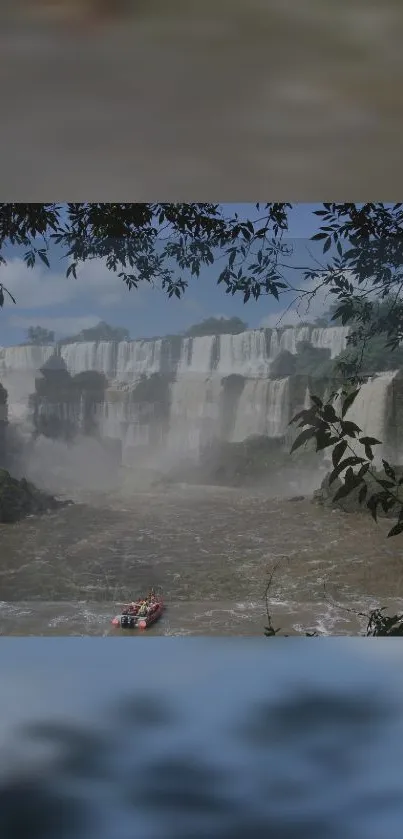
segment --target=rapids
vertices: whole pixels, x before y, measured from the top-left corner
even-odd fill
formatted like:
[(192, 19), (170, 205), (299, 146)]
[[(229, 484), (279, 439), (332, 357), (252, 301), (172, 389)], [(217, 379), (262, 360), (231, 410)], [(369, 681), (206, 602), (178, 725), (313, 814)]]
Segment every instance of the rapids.
[(309, 500), (293, 501), (268, 497), (267, 493), (205, 487), (179, 486), (163, 492), (149, 491), (105, 495), (89, 493), (77, 497), (80, 503), (40, 518), (29, 518), (17, 524), (0, 526), (1, 553), (0, 564), (1, 594), (0, 633), (10, 635), (120, 635), (109, 625), (118, 605), (151, 585), (162, 587), (168, 607), (163, 619), (148, 631), (147, 635), (262, 635), (266, 620), (264, 594), (271, 569), (282, 559), (268, 595), (273, 624), (284, 632), (316, 631), (327, 634), (356, 634), (366, 626), (365, 617), (357, 617), (351, 610), (365, 613), (379, 605), (403, 610), (403, 537), (386, 540), (387, 523), (382, 521), (376, 526), (369, 517), (345, 514), (317, 508)]

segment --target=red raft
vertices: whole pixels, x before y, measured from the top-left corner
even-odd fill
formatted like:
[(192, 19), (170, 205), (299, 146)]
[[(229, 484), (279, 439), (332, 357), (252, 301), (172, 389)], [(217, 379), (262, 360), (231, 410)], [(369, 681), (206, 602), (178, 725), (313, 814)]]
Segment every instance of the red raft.
[(145, 598), (124, 606), (120, 615), (115, 616), (112, 620), (112, 625), (121, 628), (145, 630), (159, 619), (163, 613), (164, 607), (163, 597), (154, 595), (150, 598)]

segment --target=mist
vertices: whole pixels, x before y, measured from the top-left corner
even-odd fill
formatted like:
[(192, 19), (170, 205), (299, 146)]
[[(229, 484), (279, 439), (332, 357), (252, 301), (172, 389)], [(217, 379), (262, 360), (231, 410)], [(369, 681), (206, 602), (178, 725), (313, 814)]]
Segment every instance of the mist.
[(87, 437), (79, 437), (71, 443), (55, 440), (40, 436), (32, 444), (20, 463), (20, 470), (41, 489), (45, 489), (58, 495), (77, 490), (112, 493), (118, 489), (121, 483), (121, 476), (116, 461), (98, 439)]

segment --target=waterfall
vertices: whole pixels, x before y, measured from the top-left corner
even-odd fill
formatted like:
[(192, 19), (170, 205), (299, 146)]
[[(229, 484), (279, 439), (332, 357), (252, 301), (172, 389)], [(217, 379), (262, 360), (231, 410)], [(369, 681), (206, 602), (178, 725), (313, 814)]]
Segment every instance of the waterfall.
[(253, 379), (247, 380), (239, 401), (232, 438), (232, 442), (240, 442), (250, 436), (255, 435), (266, 435), (272, 437), (279, 437), (285, 433), (289, 420), (289, 378), (275, 380)]
[(201, 447), (220, 435), (220, 405), (221, 379), (217, 376), (206, 378), (181, 376), (171, 387), (171, 401), (170, 424), (167, 441), (167, 445), (170, 452), (179, 454), (198, 453)]
[[(177, 373), (192, 373), (209, 375), (215, 371), (222, 376), (237, 374), (250, 378), (264, 378), (270, 372), (270, 362), (282, 349), (296, 354), (297, 344), (301, 341), (311, 341), (316, 348), (330, 348), (332, 357), (336, 356), (345, 348), (348, 329), (343, 327), (317, 328), (304, 326), (300, 327), (288, 327), (282, 330), (253, 329), (234, 335), (227, 334), (194, 338), (182, 337), (177, 369)], [(61, 345), (60, 352), (69, 372), (73, 375), (88, 370), (103, 372), (108, 379), (121, 381), (134, 381), (142, 375), (161, 372), (166, 361), (165, 369), (172, 367), (171, 359), (164, 359), (164, 353), (169, 352), (169, 343), (161, 339), (147, 341), (141, 340), (119, 342), (80, 342)], [(26, 345), (0, 348), (0, 374), (9, 371), (36, 372), (54, 352), (54, 347)]]
[(349, 327), (329, 327), (325, 328), (313, 328), (310, 339), (313, 346), (319, 349), (330, 349), (332, 359), (338, 356), (347, 347), (347, 338), (349, 331)]
[(69, 372), (74, 375), (87, 371), (96, 371), (102, 373), (107, 377), (112, 377), (116, 369), (116, 343), (103, 341), (101, 342), (82, 342), (63, 345), (60, 352), (61, 356), (65, 362)]
[(161, 372), (162, 350), (162, 339), (152, 341), (143, 341), (121, 342), (117, 345), (116, 365), (112, 378), (122, 382), (129, 382), (138, 379), (142, 374), (149, 375)]
[[(389, 371), (373, 377), (363, 384), (353, 404), (346, 414), (346, 419), (355, 423), (362, 429), (363, 435), (373, 437), (383, 442), (387, 439), (387, 421), (390, 408), (390, 399), (392, 392), (391, 386), (397, 371)], [(385, 446), (374, 446), (374, 456), (378, 461), (384, 456)]]
[(213, 348), (216, 340), (215, 336), (205, 336), (196, 338), (185, 338), (182, 340), (181, 351), (177, 369), (177, 374), (206, 374), (212, 372), (213, 362)]
[(250, 330), (236, 335), (219, 335), (217, 371), (224, 377), (235, 373), (247, 377), (262, 377), (269, 374), (270, 366), (270, 359), (267, 352), (265, 330)]
[[(344, 349), (349, 329), (342, 327), (319, 328), (308, 326), (279, 329), (252, 329), (236, 335), (228, 335), (177, 338), (175, 342), (163, 339), (115, 342), (87, 342), (62, 345), (59, 351), (71, 375), (88, 370), (103, 372), (115, 393), (106, 395), (104, 404), (95, 410), (100, 436), (120, 440), (124, 448), (154, 446), (158, 433), (158, 421), (139, 415), (139, 406), (132, 405), (131, 392), (142, 375), (173, 373), (176, 379), (169, 387), (170, 397), (169, 418), (160, 425), (165, 434), (164, 445), (173, 454), (197, 453), (207, 441), (226, 435), (223, 423), (223, 379), (232, 375), (244, 376), (244, 387), (231, 409), (234, 413), (226, 437), (239, 442), (252, 435), (282, 436), (286, 431), (290, 416), (291, 404), (289, 379), (269, 379), (271, 362), (283, 349), (295, 354), (299, 341), (309, 340), (316, 348), (329, 348), (333, 359)], [(0, 348), (0, 380), (9, 392), (9, 414), (11, 421), (27, 416), (28, 397), (34, 390), (34, 376), (54, 352), (54, 347), (21, 346)], [(384, 373), (364, 385), (348, 416), (369, 434), (383, 440), (386, 436), (386, 418), (389, 407), (390, 384), (394, 374)], [(309, 395), (306, 391), (304, 407), (310, 406)]]
[(310, 339), (311, 327), (307, 326), (303, 326), (301, 327), (284, 329), (280, 337), (279, 344), (279, 350), (285, 350), (293, 354), (297, 354), (297, 344), (303, 341), (309, 341)]
[(8, 392), (8, 413), (10, 421), (24, 423), (28, 413), (28, 398), (35, 388), (35, 377), (42, 366), (53, 354), (54, 348), (50, 346), (23, 345), (12, 347), (0, 348), (0, 381)]
[(136, 410), (136, 406), (130, 404), (130, 399), (128, 394), (121, 394), (121, 400), (106, 401), (97, 408), (97, 422), (99, 431), (101, 438), (117, 440), (121, 442), (123, 463), (127, 461), (128, 450), (132, 448), (149, 446), (150, 440), (150, 425), (140, 421), (140, 411)]
[(49, 346), (23, 345), (19, 346), (2, 348), (0, 351), (0, 364), (2, 369), (13, 371), (37, 371), (49, 358), (54, 353), (54, 348)]
[(349, 331), (348, 327), (334, 327), (318, 328), (307, 325), (299, 327), (287, 327), (283, 330), (275, 329), (272, 330), (270, 341), (270, 358), (273, 359), (281, 351), (285, 350), (296, 355), (298, 343), (304, 341), (310, 341), (314, 347), (320, 349), (330, 349), (332, 359), (336, 357), (347, 347), (347, 336)]

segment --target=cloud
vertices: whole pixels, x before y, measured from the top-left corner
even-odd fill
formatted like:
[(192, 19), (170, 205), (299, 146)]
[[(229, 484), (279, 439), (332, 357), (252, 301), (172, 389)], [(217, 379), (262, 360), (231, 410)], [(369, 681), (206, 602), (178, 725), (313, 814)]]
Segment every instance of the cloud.
[(77, 281), (78, 294), (82, 295), (83, 293), (96, 299), (98, 305), (105, 306), (117, 305), (123, 302), (129, 305), (141, 305), (144, 301), (144, 295), (151, 290), (151, 286), (142, 286), (137, 289), (129, 290), (125, 283), (121, 280), (115, 272), (108, 270), (104, 259), (95, 259), (84, 263), (77, 270)]
[(262, 318), (259, 325), (262, 327), (273, 328), (284, 326), (296, 326), (304, 319), (295, 309), (288, 310), (284, 309), (273, 313), (272, 313)]
[[(334, 301), (334, 295), (330, 294), (328, 286), (318, 288), (314, 296), (307, 295), (303, 297), (297, 292), (287, 292), (286, 296), (289, 301), (288, 306), (270, 313), (262, 318), (259, 325), (262, 327), (275, 328), (279, 326), (297, 326), (303, 321), (313, 321), (325, 313)], [(319, 285), (319, 279), (304, 281), (301, 287), (306, 292), (312, 291)]]
[[(20, 308), (27, 309), (34, 309), (52, 306), (68, 302), (74, 295), (74, 290), (71, 281), (41, 265), (37, 265), (29, 270), (21, 257), (10, 260), (5, 266), (0, 266), (0, 281), (10, 292), (15, 298)], [(5, 304), (13, 305), (6, 294)]]
[(13, 316), (8, 320), (11, 325), (27, 329), (31, 326), (40, 326), (47, 329), (52, 330), (58, 335), (62, 336), (75, 334), (79, 332), (83, 329), (91, 328), (99, 323), (102, 319), (97, 315), (69, 316), (64, 317), (62, 316), (46, 316), (36, 315), (31, 317), (25, 316)]
[[(26, 266), (23, 259), (18, 257), (10, 260), (6, 265), (0, 267), (0, 281), (16, 299), (19, 309), (41, 309), (73, 302), (77, 299), (96, 301), (97, 306), (108, 307), (127, 302), (130, 294), (130, 305), (142, 305), (147, 288), (130, 291), (114, 272), (108, 270), (104, 260), (95, 259), (81, 265), (77, 272), (77, 281), (72, 276), (65, 278), (66, 262), (58, 273), (41, 264), (37, 264), (31, 269)], [(13, 305), (11, 301), (6, 297), (6, 305)]]

